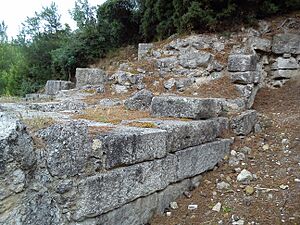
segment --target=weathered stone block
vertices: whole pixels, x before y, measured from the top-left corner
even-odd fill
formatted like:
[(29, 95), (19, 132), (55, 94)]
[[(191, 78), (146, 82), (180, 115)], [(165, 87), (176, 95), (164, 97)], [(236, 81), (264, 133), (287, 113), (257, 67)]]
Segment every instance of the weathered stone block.
[(79, 88), (88, 85), (98, 85), (102, 84), (107, 80), (107, 76), (106, 72), (100, 69), (96, 68), (77, 68), (76, 71), (76, 88)]
[(166, 138), (167, 144), (167, 152), (175, 152), (179, 150), (182, 150), (186, 148), (195, 146), (200, 145), (204, 143), (213, 141), (223, 133), (228, 127), (228, 119), (220, 117), (220, 118), (211, 119), (207, 120), (195, 121), (190, 121), (168, 120), (141, 120), (141, 122), (149, 122), (155, 124), (159, 129), (166, 130), (167, 134)]
[(90, 144), (88, 140), (87, 132), (87, 128), (86, 124), (78, 122), (70, 122), (63, 124), (55, 124), (40, 132), (39, 135), (45, 142), (46, 145), (45, 150), (45, 158), (47, 165), (49, 171), (52, 176), (65, 177), (74, 176), (84, 171), (89, 154), (90, 150)]
[(146, 55), (147, 57), (147, 55), (154, 46), (153, 43), (139, 43), (138, 50), (138, 60), (141, 60), (145, 58)]
[(74, 86), (74, 84), (73, 83), (69, 81), (55, 80), (48, 80), (45, 87), (45, 94), (50, 95), (54, 95), (58, 93), (59, 91), (64, 90), (68, 90), (73, 88)]
[(170, 183), (175, 181), (176, 177), (176, 158), (173, 154), (163, 159), (146, 162), (127, 167), (117, 169), (95, 176), (84, 179), (78, 186), (78, 194), (79, 194), (76, 208), (77, 208), (73, 215), (74, 220), (80, 221), (87, 217), (97, 216), (119, 207), (140, 197), (146, 196), (163, 189), (167, 187)]
[(260, 82), (261, 78), (261, 73), (258, 71), (247, 71), (245, 72), (240, 72), (230, 73), (231, 79), (233, 83), (242, 84), (250, 84), (254, 83), (256, 84)]
[(273, 36), (272, 48), (272, 52), (276, 53), (277, 54), (289, 53), (294, 54), (300, 54), (300, 35), (298, 34), (287, 33), (283, 33), (281, 34), (277, 34)]
[(251, 71), (255, 71), (257, 67), (257, 57), (254, 55), (250, 55), (237, 54), (233, 55), (229, 55), (228, 64), (228, 71), (233, 72), (240, 72)]
[(71, 225), (120, 225), (118, 224), (127, 225), (139, 225), (146, 224), (151, 218), (154, 214), (157, 207), (158, 201), (158, 194), (154, 193), (146, 197), (140, 198), (121, 207), (100, 216), (95, 218), (88, 218), (83, 221), (79, 222), (71, 223)]
[(198, 175), (205, 171), (213, 168), (217, 163), (223, 159), (225, 155), (229, 152), (231, 140), (227, 139), (221, 140), (186, 149), (175, 153), (177, 157), (178, 163), (177, 175), (177, 179), (180, 180)]
[[(32, 168), (36, 162), (36, 155), (33, 146), (32, 138), (29, 135), (24, 124), (17, 118), (6, 113), (0, 112), (0, 175), (6, 173), (8, 169), (10, 170), (14, 168), (8, 164), (13, 163), (18, 167), (25, 170), (33, 169)], [(1, 192), (0, 197), (1, 199)]]
[(300, 76), (300, 71), (298, 70), (277, 70), (275, 71), (271, 71), (271, 77), (274, 79), (282, 78), (287, 79), (294, 78), (292, 77)]
[(160, 192), (158, 192), (158, 199), (156, 207), (156, 212), (159, 213), (164, 213), (165, 208), (169, 208), (170, 202), (174, 201), (184, 193), (184, 191), (190, 190), (189, 189), (191, 185), (191, 181), (188, 179), (182, 181), (168, 186), (167, 188)]
[(222, 107), (220, 99), (210, 98), (205, 99), (205, 98), (180, 97), (180, 96), (161, 96), (157, 97), (154, 97), (152, 101), (151, 107), (151, 111), (152, 115), (157, 116), (175, 117), (180, 118), (203, 119), (211, 118), (216, 117), (222, 113)]
[(299, 68), (298, 61), (294, 58), (292, 57), (288, 58), (278, 57), (274, 63), (273, 63), (271, 67), (273, 70), (290, 69), (297, 69)]
[(232, 117), (231, 123), (231, 127), (236, 134), (239, 135), (248, 135), (253, 129), (258, 120), (257, 113), (255, 110), (248, 110), (233, 118)]
[(179, 56), (179, 63), (182, 67), (192, 69), (194, 69), (198, 67), (207, 67), (212, 57), (212, 56), (210, 53), (198, 51), (198, 50), (189, 49)]
[(256, 37), (251, 37), (250, 39), (249, 37), (248, 43), (251, 48), (255, 50), (258, 50), (266, 52), (270, 52), (271, 50), (271, 41), (267, 39)]
[(150, 106), (152, 101), (153, 95), (154, 97), (153, 93), (145, 89), (144, 89), (140, 91), (139, 91), (133, 95), (128, 99), (124, 102), (125, 107), (130, 110), (144, 110), (149, 109)]
[(105, 163), (104, 167), (108, 169), (119, 166), (128, 165), (144, 161), (152, 160), (156, 158), (163, 158), (166, 154), (166, 136), (167, 132), (163, 130), (157, 129), (148, 129), (129, 127), (120, 127), (106, 133), (96, 135), (95, 140), (100, 143), (99, 148), (92, 149), (96, 152), (100, 152), (96, 155), (105, 155)]

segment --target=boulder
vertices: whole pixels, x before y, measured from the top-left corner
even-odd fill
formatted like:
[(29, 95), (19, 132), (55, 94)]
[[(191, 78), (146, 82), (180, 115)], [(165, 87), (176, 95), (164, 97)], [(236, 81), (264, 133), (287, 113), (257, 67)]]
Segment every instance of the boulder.
[(112, 89), (117, 93), (119, 94), (123, 93), (127, 93), (128, 91), (128, 87), (123, 85), (115, 84), (117, 85), (112, 85)]
[(228, 64), (228, 71), (233, 72), (240, 72), (251, 71), (255, 71), (257, 68), (257, 57), (254, 55), (247, 55), (239, 54), (235, 54), (233, 55), (229, 55)]
[(118, 100), (120, 99), (115, 99), (103, 98), (105, 99), (101, 99), (98, 104), (101, 106), (106, 107), (110, 107), (117, 106), (122, 104), (122, 101)]
[(252, 131), (254, 127), (257, 122), (258, 118), (257, 113), (255, 110), (248, 110), (235, 117), (232, 118), (231, 123), (231, 127), (235, 134), (240, 135), (246, 136), (247, 135)]
[(298, 34), (287, 33), (283, 33), (281, 34), (277, 34), (273, 36), (272, 48), (272, 52), (276, 54), (282, 54), (287, 53), (296, 54), (300, 54), (300, 35)]
[(130, 110), (147, 110), (150, 106), (152, 101), (153, 95), (154, 97), (153, 93), (145, 89), (139, 91), (134, 94), (128, 99), (124, 102), (125, 107)]
[(157, 97), (154, 97), (152, 101), (151, 108), (151, 113), (155, 116), (183, 118), (198, 119), (206, 119), (219, 116), (222, 112), (222, 107), (220, 99), (210, 98), (205, 99), (205, 98), (180, 97), (180, 96), (161, 96)]
[(164, 82), (164, 87), (169, 90), (172, 89), (173, 86), (174, 88), (176, 81), (174, 78), (172, 78), (168, 79), (168, 80)]
[(80, 88), (87, 85), (99, 85), (105, 83), (107, 79), (107, 75), (106, 72), (101, 69), (95, 68), (77, 68), (76, 71), (76, 88)]
[(195, 81), (195, 78), (180, 78), (176, 80), (176, 87), (179, 91), (183, 91), (187, 88), (191, 86)]
[(82, 110), (86, 109), (87, 105), (88, 104), (79, 100), (65, 100), (61, 102), (55, 102), (37, 103), (31, 104), (29, 108), (35, 110), (46, 112), (50, 112), (67, 111), (73, 111)]
[(68, 90), (73, 88), (74, 86), (74, 85), (71, 81), (53, 80), (48, 80), (45, 87), (45, 94), (50, 95), (56, 95), (59, 91), (64, 90)]

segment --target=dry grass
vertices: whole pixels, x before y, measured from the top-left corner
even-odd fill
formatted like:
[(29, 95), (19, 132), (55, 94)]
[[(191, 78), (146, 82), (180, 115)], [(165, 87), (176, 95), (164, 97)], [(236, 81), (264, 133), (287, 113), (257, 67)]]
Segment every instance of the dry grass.
[(131, 111), (126, 109), (122, 106), (117, 106), (115, 107), (108, 108), (104, 107), (97, 107), (93, 109), (90, 109), (84, 110), (84, 113), (79, 115), (74, 115), (73, 118), (76, 119), (85, 119), (93, 121), (106, 123), (117, 124), (121, 123), (122, 120), (131, 120), (151, 117), (149, 112), (135, 111)]
[(28, 119), (24, 119), (22, 120), (26, 126), (29, 130), (29, 131), (34, 133), (35, 132), (41, 129), (48, 127), (56, 122), (55, 121), (53, 118), (49, 117), (34, 117), (36, 118)]
[[(210, 81), (209, 83), (203, 84), (201, 86), (197, 87), (192, 87), (183, 92), (182, 96), (189, 96), (205, 98), (221, 98), (234, 99), (240, 97), (240, 95), (235, 86), (231, 81), (229, 77), (229, 76), (226, 75), (218, 79)], [(196, 91), (197, 95), (193, 95)]]
[(151, 122), (140, 122), (136, 121), (138, 122), (131, 122), (125, 125), (133, 127), (146, 128), (157, 128), (157, 125)]
[(97, 134), (102, 133), (106, 133), (114, 129), (114, 127), (104, 126), (92, 126), (88, 128), (88, 133), (93, 137), (95, 137)]

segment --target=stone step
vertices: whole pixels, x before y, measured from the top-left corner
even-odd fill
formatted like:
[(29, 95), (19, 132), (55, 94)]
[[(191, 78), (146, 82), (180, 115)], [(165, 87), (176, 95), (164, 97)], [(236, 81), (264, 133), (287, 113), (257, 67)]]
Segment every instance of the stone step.
[(155, 126), (160, 129), (166, 131), (166, 142), (167, 152), (175, 152), (187, 148), (203, 144), (208, 142), (215, 141), (228, 127), (228, 119), (223, 117), (211, 119), (205, 120), (193, 120), (189, 121), (175, 120), (165, 120), (149, 118), (141, 119), (142, 120), (125, 121), (121, 124), (127, 125), (136, 124), (144, 125)]
[(184, 118), (197, 119), (207, 119), (220, 116), (222, 113), (222, 105), (225, 99), (211, 98), (199, 98), (176, 96), (159, 96), (153, 98), (151, 106), (151, 113), (153, 116), (166, 117)]

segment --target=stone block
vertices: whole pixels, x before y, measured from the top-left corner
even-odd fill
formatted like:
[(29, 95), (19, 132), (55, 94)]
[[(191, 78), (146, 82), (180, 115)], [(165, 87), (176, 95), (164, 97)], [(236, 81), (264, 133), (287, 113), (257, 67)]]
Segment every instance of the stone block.
[(282, 54), (287, 53), (296, 54), (300, 54), (300, 35), (298, 34), (287, 33), (283, 33), (281, 34), (277, 34), (273, 36), (272, 48), (272, 52), (276, 54)]
[(154, 97), (152, 101), (151, 107), (151, 111), (152, 115), (156, 116), (169, 117), (183, 118), (198, 119), (206, 119), (219, 116), (222, 112), (222, 107), (220, 99), (212, 98), (194, 98), (190, 97), (168, 96), (160, 96), (158, 97)]
[(263, 38), (255, 37), (251, 37), (250, 39), (249, 37), (248, 43), (251, 48), (255, 50), (258, 50), (266, 52), (270, 52), (271, 50), (271, 41), (267, 39)]
[(113, 224), (118, 225), (116, 224), (129, 225), (139, 225), (146, 224), (151, 218), (154, 215), (157, 204), (158, 199), (157, 198), (158, 195), (155, 193), (151, 195), (143, 198), (140, 198), (132, 202), (112, 211), (98, 217), (94, 223), (88, 220), (83, 223), (75, 224), (78, 225), (86, 225)]
[(79, 194), (75, 211), (72, 218), (77, 221), (80, 221), (87, 217), (94, 217), (120, 207), (138, 198), (149, 195), (165, 188), (176, 179), (176, 167), (177, 163), (176, 158), (173, 154), (163, 159), (141, 163), (131, 166), (117, 169), (84, 179), (78, 186), (78, 194)]
[(144, 59), (154, 46), (153, 43), (139, 43), (138, 48), (138, 59), (139, 61), (143, 59)]
[(44, 155), (48, 170), (52, 176), (63, 177), (69, 177), (77, 175), (80, 173), (84, 172), (88, 158), (90, 154), (90, 144), (88, 139), (87, 130), (87, 125), (83, 123), (79, 122), (69, 122), (62, 124), (55, 124), (39, 132), (39, 137), (45, 141), (45, 155)]
[(257, 57), (254, 55), (247, 55), (239, 54), (235, 54), (233, 55), (229, 55), (228, 64), (228, 71), (233, 72), (240, 72), (251, 71), (255, 71), (257, 68)]
[(88, 85), (100, 85), (104, 83), (107, 79), (107, 75), (106, 72), (101, 69), (95, 68), (77, 68), (76, 71), (76, 88), (79, 88)]
[[(0, 112), (0, 175), (5, 174), (8, 170), (12, 170), (14, 167), (8, 164), (12, 163), (17, 164), (20, 169), (27, 170), (32, 169), (36, 161), (36, 154), (33, 147), (33, 143), (32, 139), (29, 135), (24, 124), (20, 120), (15, 117), (4, 112)], [(1, 199), (1, 192), (0, 197)]]
[(216, 140), (216, 138), (220, 136), (228, 127), (228, 119), (221, 117), (219, 118), (211, 119), (207, 120), (195, 121), (190, 121), (168, 120), (151, 120), (144, 119), (146, 120), (139, 120), (142, 122), (147, 122), (155, 124), (159, 128), (167, 132), (166, 139), (167, 148), (167, 152), (175, 152), (187, 148), (199, 145)]
[(69, 81), (55, 80), (48, 80), (45, 86), (45, 94), (50, 95), (54, 95), (58, 94), (59, 91), (64, 90), (68, 90), (73, 88), (74, 86), (74, 84), (73, 83)]
[(206, 68), (209, 64), (211, 60), (212, 56), (210, 53), (200, 51), (196, 50), (191, 49), (184, 51), (179, 57), (179, 63), (182, 67), (190, 69), (195, 69), (198, 67), (204, 67)]
[(145, 89), (139, 91), (134, 94), (124, 102), (125, 107), (130, 110), (145, 110), (149, 109), (150, 106), (152, 101), (153, 95), (154, 97), (153, 93)]
[(191, 185), (191, 181), (188, 179), (186, 179), (182, 181), (168, 186), (167, 188), (160, 192), (158, 192), (158, 203), (156, 207), (156, 213), (162, 214), (166, 208), (169, 208), (170, 202), (174, 201), (184, 193), (184, 191), (190, 190), (189, 189)]
[(258, 119), (257, 112), (254, 110), (248, 110), (235, 117), (233, 117), (231, 121), (231, 125), (230, 125), (235, 134), (239, 135), (243, 135), (245, 136), (249, 134), (253, 129)]
[(300, 71), (298, 70), (274, 70), (276, 71), (271, 71), (271, 77), (274, 79), (279, 79), (283, 78), (284, 79), (288, 79), (298, 76), (300, 76)]
[(289, 70), (297, 69), (299, 68), (298, 61), (297, 62), (296, 58), (290, 57), (288, 58), (278, 57), (274, 63), (272, 64), (271, 69), (276, 70), (280, 70), (284, 69), (282, 70), (291, 69)]
[(252, 84), (252, 83), (256, 84), (260, 82), (261, 78), (261, 73), (258, 71), (247, 71), (245, 72), (232, 72), (230, 73), (231, 79), (233, 83), (242, 84)]
[(213, 169), (216, 164), (223, 159), (225, 155), (229, 152), (231, 140), (227, 139), (221, 140), (193, 147), (180, 151), (176, 152), (175, 154), (178, 160), (177, 179), (180, 180), (198, 175), (210, 169)]
[(144, 161), (152, 160), (166, 156), (166, 138), (167, 132), (163, 130), (157, 129), (147, 129), (131, 127), (121, 127), (104, 133), (96, 134), (94, 138), (94, 142), (101, 143), (93, 149), (96, 155), (100, 156), (105, 155), (104, 166), (107, 170), (115, 167), (133, 164)]

